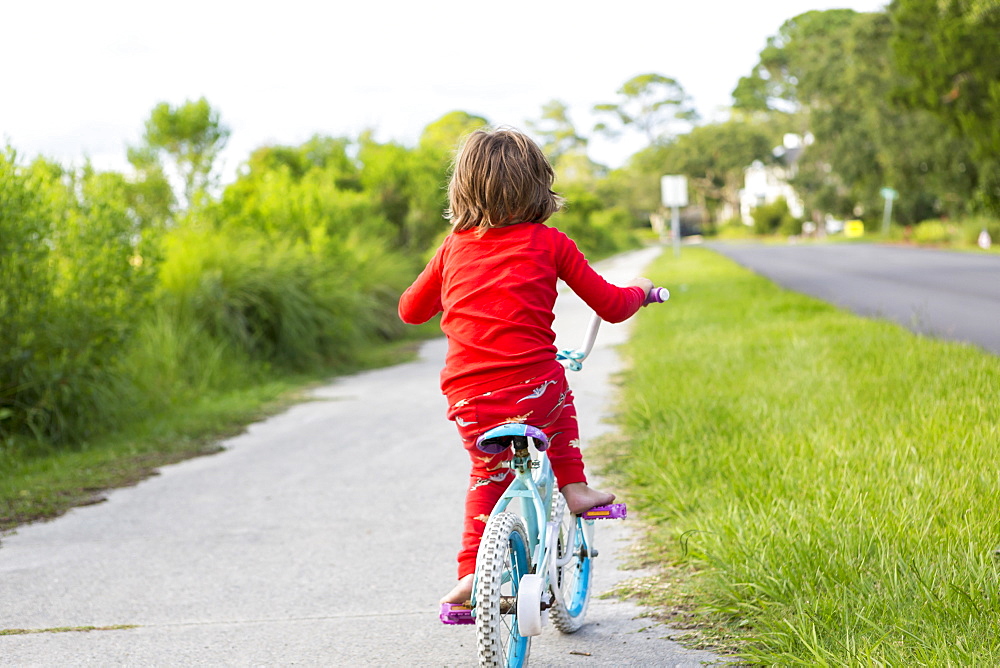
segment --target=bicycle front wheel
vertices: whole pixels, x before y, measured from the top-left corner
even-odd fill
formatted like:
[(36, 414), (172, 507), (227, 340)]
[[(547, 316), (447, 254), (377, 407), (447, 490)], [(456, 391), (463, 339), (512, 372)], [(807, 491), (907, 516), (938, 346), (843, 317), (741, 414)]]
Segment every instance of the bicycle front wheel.
[(560, 561), (568, 559), (565, 564), (557, 569), (557, 581), (552, 585), (560, 590), (562, 604), (557, 599), (552, 608), (550, 615), (554, 625), (563, 633), (574, 633), (582, 627), (589, 602), (592, 578), (592, 565), (591, 546), (584, 531), (584, 520), (565, 509), (561, 493), (557, 498), (557, 504), (563, 504), (562, 521), (560, 525), (557, 543), (557, 556)]
[(486, 527), (477, 557), (476, 620), (479, 665), (492, 668), (526, 666), (531, 638), (520, 635), (518, 630), (516, 601), (521, 577), (531, 572), (527, 536), (521, 517), (506, 511), (491, 517)]

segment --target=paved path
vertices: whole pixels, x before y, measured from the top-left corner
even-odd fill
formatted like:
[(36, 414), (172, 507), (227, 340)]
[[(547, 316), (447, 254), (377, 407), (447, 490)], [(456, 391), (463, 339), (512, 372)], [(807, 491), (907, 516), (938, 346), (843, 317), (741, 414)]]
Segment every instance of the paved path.
[[(0, 629), (135, 625), (134, 629), (0, 636), (0, 666), (191, 666), (198, 665), (417, 666), (474, 666), (475, 638), (471, 627), (446, 627), (437, 621), (437, 599), (452, 585), (467, 462), (444, 415), (445, 404), (436, 387), (445, 348), (442, 340), (426, 343), (417, 362), (345, 378), (314, 392), (314, 399), (249, 428), (247, 432), (224, 443), (225, 452), (164, 468), (161, 474), (134, 487), (111, 492), (104, 504), (76, 509), (56, 521), (27, 526), (3, 538), (0, 548)], [(532, 666), (696, 666), (716, 658), (705, 652), (688, 651), (665, 639), (671, 630), (636, 617), (643, 611), (628, 602), (594, 599), (585, 630), (567, 637), (549, 628), (532, 645)], [(583, 374), (573, 376), (584, 435), (590, 439), (611, 427), (602, 423), (611, 395), (609, 377), (620, 365), (611, 346), (625, 339), (624, 326), (607, 326)], [(617, 570), (621, 553), (634, 538), (626, 523), (601, 524), (599, 530), (598, 593), (635, 573)], [(557, 327), (562, 348), (576, 346), (588, 317), (582, 302), (571, 296), (560, 299)], [(600, 271), (619, 284), (637, 274), (656, 255), (654, 249), (621, 256)]]
[(785, 287), (817, 297), (864, 315), (889, 319), (917, 332), (943, 338), (972, 343), (1000, 355), (1000, 256), (869, 244), (787, 245), (712, 243), (710, 247)]

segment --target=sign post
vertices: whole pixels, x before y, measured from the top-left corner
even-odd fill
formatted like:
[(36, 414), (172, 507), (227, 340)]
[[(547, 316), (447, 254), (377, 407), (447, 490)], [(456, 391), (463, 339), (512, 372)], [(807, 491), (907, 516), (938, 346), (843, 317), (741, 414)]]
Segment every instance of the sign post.
[(672, 209), (672, 223), (671, 228), (675, 257), (680, 255), (680, 237), (679, 208), (688, 205), (688, 196), (686, 175), (663, 175), (661, 179), (661, 201), (664, 206)]
[(883, 187), (880, 192), (885, 201), (883, 219), (882, 231), (883, 235), (888, 235), (891, 220), (892, 204), (895, 199), (898, 198), (898, 192), (891, 188), (887, 187)]

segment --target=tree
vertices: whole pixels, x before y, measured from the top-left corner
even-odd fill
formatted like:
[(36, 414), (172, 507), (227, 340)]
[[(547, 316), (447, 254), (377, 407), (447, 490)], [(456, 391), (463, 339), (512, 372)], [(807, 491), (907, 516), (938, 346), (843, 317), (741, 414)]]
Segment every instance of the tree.
[(842, 57), (847, 28), (858, 14), (849, 8), (825, 11), (810, 11), (790, 19), (783, 24), (776, 35), (769, 38), (765, 47), (759, 54), (759, 60), (749, 76), (741, 78), (733, 94), (734, 108), (750, 111), (778, 110), (795, 111), (815, 101), (816, 97), (830, 85), (830, 81), (836, 79), (846, 65), (846, 60)]
[(973, 169), (967, 144), (943, 123), (923, 110), (901, 108), (890, 92), (898, 85), (900, 76), (891, 59), (890, 42), (895, 28), (885, 13), (856, 14), (849, 24), (838, 29), (841, 52), (835, 57), (844, 64), (810, 91), (809, 124), (818, 141), (806, 151), (800, 166), (801, 179), (795, 184), (801, 187), (810, 174), (817, 189), (803, 188), (805, 199), (815, 207), (819, 202), (810, 195), (825, 196), (832, 205), (837, 199), (829, 199), (836, 191), (847, 195), (832, 212), (841, 215), (857, 215), (858, 211), (873, 217), (881, 213), (883, 202), (880, 192), (883, 186), (891, 186), (901, 194), (894, 207), (894, 217), (898, 222), (913, 223), (943, 213), (959, 214), (970, 192)]
[(478, 129), (488, 126), (488, 122), (486, 118), (463, 111), (456, 110), (448, 113), (425, 127), (419, 141), (419, 148), (437, 153), (442, 156), (451, 156), (465, 137)]
[(897, 87), (898, 97), (911, 108), (924, 109), (942, 119), (969, 143), (978, 171), (978, 198), (981, 206), (996, 214), (1000, 214), (1000, 38), (1000, 6), (993, 0), (895, 0), (888, 9), (895, 29), (891, 43), (894, 64), (907, 81)]
[(568, 115), (568, 106), (560, 100), (551, 100), (543, 105), (541, 117), (538, 121), (527, 120), (528, 128), (541, 139), (541, 148), (552, 163), (557, 164), (562, 157), (570, 153), (586, 153), (588, 139), (580, 134)]
[(427, 125), (422, 132), (417, 149), (412, 153), (410, 174), (407, 188), (411, 195), (411, 205), (408, 210), (405, 224), (407, 244), (411, 250), (421, 251), (435, 245), (440, 236), (448, 229), (443, 214), (448, 205), (447, 190), (448, 170), (458, 148), (467, 136), (476, 130), (487, 127), (490, 123), (486, 118), (469, 112), (456, 110), (448, 113)]
[(650, 185), (645, 189), (647, 206), (652, 210), (658, 206), (659, 178), (664, 174), (682, 174), (686, 176), (699, 204), (707, 211), (712, 212), (724, 203), (729, 205), (730, 210), (739, 211), (739, 192), (743, 185), (745, 168), (756, 160), (772, 160), (772, 150), (781, 134), (767, 124), (746, 117), (738, 116), (729, 121), (697, 127), (668, 144), (654, 145), (633, 157), (631, 168), (639, 173), (633, 178), (647, 181)]
[(694, 122), (698, 116), (690, 105), (688, 98), (678, 80), (656, 73), (649, 73), (636, 76), (625, 82), (618, 91), (619, 102), (596, 104), (594, 110), (598, 115), (609, 116), (614, 120), (610, 123), (600, 122), (595, 127), (595, 131), (610, 137), (617, 137), (625, 128), (633, 128), (641, 132), (651, 144), (662, 142), (674, 134), (674, 129), (680, 122)]
[(693, 190), (698, 193), (707, 209), (712, 210), (711, 201), (727, 204), (730, 211), (739, 211), (739, 194), (744, 184), (745, 169), (756, 160), (768, 161), (772, 160), (772, 150), (778, 141), (775, 133), (765, 126), (736, 118), (726, 122), (697, 127), (686, 135), (679, 137), (674, 147), (674, 164), (669, 173), (685, 174), (689, 177)]
[(145, 124), (144, 145), (133, 150), (139, 155), (144, 153), (147, 158), (165, 153), (171, 160), (183, 187), (182, 191), (184, 204), (190, 207), (196, 195), (214, 184), (213, 173), (216, 158), (228, 140), (230, 129), (221, 122), (219, 112), (212, 108), (204, 97), (196, 101), (188, 101), (176, 107), (164, 102), (155, 106)]
[(446, 183), (447, 155), (440, 152), (444, 144), (437, 148), (410, 149), (394, 142), (379, 144), (367, 133), (363, 133), (359, 140), (358, 158), (362, 166), (359, 177), (365, 192), (374, 197), (385, 217), (397, 230), (395, 243), (399, 247), (421, 252), (446, 227), (443, 214), (446, 204)]
[(569, 183), (594, 185), (607, 174), (607, 168), (591, 160), (587, 153), (588, 139), (579, 132), (569, 116), (568, 107), (563, 101), (551, 100), (543, 105), (540, 119), (527, 121), (528, 127), (539, 140), (539, 144), (553, 166), (556, 177), (557, 189), (565, 188)]
[(811, 11), (788, 20), (769, 41), (751, 75), (742, 79), (734, 92), (734, 107), (762, 113), (784, 108), (793, 111), (792, 127), (800, 133), (810, 132), (816, 139), (802, 154), (793, 183), (807, 206), (818, 214), (827, 212), (843, 216), (882, 212), (881, 187), (890, 186), (902, 193), (894, 209), (896, 221), (915, 222), (941, 212), (959, 213), (973, 172), (966, 143), (925, 111), (901, 108), (889, 93), (899, 82), (899, 74), (890, 57), (889, 42), (895, 28), (885, 13), (857, 13), (850, 10)]
[(359, 167), (348, 153), (352, 143), (349, 138), (315, 135), (301, 146), (285, 146), (279, 145), (263, 146), (252, 152), (243, 170), (243, 175), (266, 174), (271, 171), (285, 169), (293, 179), (300, 180), (309, 172), (316, 169), (325, 170), (338, 188), (345, 190), (360, 190)]
[(128, 197), (139, 223), (140, 228), (146, 229), (151, 228), (164, 227), (171, 216), (176, 200), (168, 178), (155, 151), (150, 148), (129, 147), (127, 157), (135, 172), (135, 177), (130, 180), (128, 190)]

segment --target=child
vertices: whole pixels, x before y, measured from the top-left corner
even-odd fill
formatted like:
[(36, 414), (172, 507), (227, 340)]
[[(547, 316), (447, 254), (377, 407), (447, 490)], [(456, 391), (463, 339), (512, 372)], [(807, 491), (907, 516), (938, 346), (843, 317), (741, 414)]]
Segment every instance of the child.
[(512, 472), (497, 465), (510, 458), (510, 451), (491, 457), (475, 449), (476, 437), (504, 422), (525, 422), (542, 429), (551, 440), (548, 454), (557, 482), (571, 512), (578, 513), (612, 502), (615, 496), (587, 486), (580, 448), (575, 408), (562, 365), (556, 361), (553, 309), (557, 294), (557, 279), (561, 279), (603, 318), (610, 322), (621, 322), (639, 310), (653, 284), (646, 278), (637, 278), (626, 288), (615, 287), (595, 272), (568, 236), (543, 223), (562, 206), (562, 200), (551, 188), (555, 175), (543, 152), (525, 135), (512, 129), (480, 130), (468, 137), (457, 156), (448, 190), (450, 206), (447, 215), (454, 227), (430, 262), (399, 300), (399, 315), (405, 323), (420, 324), (442, 311), (441, 327), (448, 339), (448, 351), (440, 385), (449, 402), (448, 418), (455, 422), (473, 465), (467, 497), (462, 545), (458, 558), (458, 584), (440, 602), (463, 603), (471, 598), (477, 550), (490, 512), (510, 482)]

